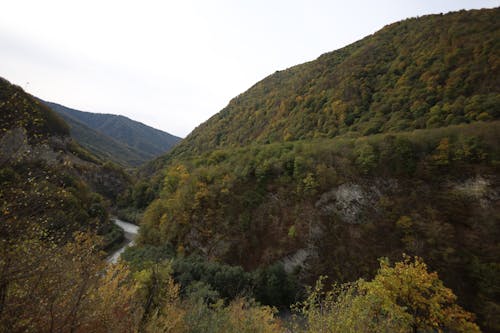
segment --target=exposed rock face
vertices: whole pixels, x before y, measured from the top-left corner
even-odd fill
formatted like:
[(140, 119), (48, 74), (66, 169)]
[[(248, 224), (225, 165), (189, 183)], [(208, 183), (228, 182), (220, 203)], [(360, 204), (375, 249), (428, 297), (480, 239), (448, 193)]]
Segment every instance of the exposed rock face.
[(17, 161), (21, 160), (25, 157), (26, 153), (30, 151), (30, 147), (27, 143), (27, 139), (26, 130), (22, 128), (16, 128), (6, 132), (3, 136), (0, 137), (0, 165), (1, 165), (9, 161)]
[(295, 253), (284, 258), (281, 261), (286, 272), (290, 273), (294, 272), (297, 268), (302, 268), (306, 267), (306, 262), (307, 260), (310, 256), (315, 254), (312, 248), (307, 248), (309, 249), (300, 249), (296, 252)]
[(15, 128), (8, 131), (2, 136), (0, 138), (0, 163), (12, 162), (13, 163), (19, 163), (25, 161), (33, 161), (42, 160), (49, 165), (56, 165), (61, 163), (65, 159), (70, 159), (76, 163), (87, 163), (66, 152), (66, 145), (72, 140), (68, 137), (50, 137), (48, 141), (34, 145), (29, 143), (27, 132), (24, 128)]
[[(377, 212), (380, 199), (386, 195), (395, 195), (399, 189), (398, 182), (393, 179), (386, 180), (376, 179), (371, 181), (356, 183), (345, 183), (329, 191), (322, 194), (320, 198), (315, 204), (316, 209), (318, 209), (320, 215), (336, 217), (342, 222), (350, 224), (359, 224), (367, 222), (373, 214)], [(442, 183), (441, 186), (465, 196), (479, 203), (483, 208), (487, 208), (494, 202), (500, 200), (500, 191), (495, 176), (478, 175), (475, 177), (466, 179), (460, 182)]]
[(113, 198), (126, 188), (128, 181), (123, 174), (115, 170), (106, 168), (99, 164), (83, 160), (73, 154), (68, 148), (68, 144), (73, 143), (71, 137), (64, 137), (54, 136), (50, 137), (44, 142), (34, 145), (29, 143), (27, 132), (25, 128), (14, 128), (5, 132), (0, 138), (0, 167), (8, 163), (13, 164), (41, 161), (47, 165), (64, 168), (64, 171), (82, 178), (91, 185), (92, 189), (109, 198)]
[(470, 178), (460, 183), (454, 184), (452, 186), (453, 190), (474, 200), (477, 200), (483, 208), (487, 208), (491, 202), (499, 200), (500, 196), (496, 187), (495, 189), (494, 181), (492, 177), (478, 175), (474, 178)]
[(332, 216), (336, 216), (342, 221), (349, 224), (357, 224), (367, 222), (367, 213), (372, 213), (377, 210), (377, 204), (381, 197), (383, 192), (397, 188), (397, 182), (394, 180), (378, 180), (372, 184), (363, 184), (345, 183), (321, 195), (320, 199), (316, 202), (315, 206), (319, 211), (321, 215)]

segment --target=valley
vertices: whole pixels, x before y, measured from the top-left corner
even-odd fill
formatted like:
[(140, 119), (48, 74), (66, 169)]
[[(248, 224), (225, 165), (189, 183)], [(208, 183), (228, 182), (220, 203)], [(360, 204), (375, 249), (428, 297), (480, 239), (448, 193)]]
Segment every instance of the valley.
[(272, 74), (253, 85), (183, 139), (122, 116), (84, 112), (40, 100), (2, 78), (0, 82), (0, 332), (454, 332), (500, 332), (500, 8), (421, 16), (390, 24), (372, 35), (313, 60)]

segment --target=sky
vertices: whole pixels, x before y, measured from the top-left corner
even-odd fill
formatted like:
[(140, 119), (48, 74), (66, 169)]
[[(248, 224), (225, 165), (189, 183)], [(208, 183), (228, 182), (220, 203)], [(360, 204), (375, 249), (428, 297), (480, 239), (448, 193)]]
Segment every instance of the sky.
[(322, 54), (340, 48), (375, 32), (388, 24), (405, 18), (472, 8), (490, 8), (500, 6), (500, 0), (379, 0), (375, 1), (299, 0), (182, 0), (174, 1), (56, 0), (1, 0), (0, 23), (0, 76), (20, 86), (37, 97), (83, 111), (120, 114), (183, 138), (201, 123), (225, 107), (231, 99), (272, 73), (316, 58)]

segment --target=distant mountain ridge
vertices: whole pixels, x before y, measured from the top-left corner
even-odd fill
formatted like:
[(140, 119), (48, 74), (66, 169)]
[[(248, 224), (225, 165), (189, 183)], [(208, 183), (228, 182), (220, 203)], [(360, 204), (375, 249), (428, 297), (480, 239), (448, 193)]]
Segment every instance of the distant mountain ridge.
[(48, 106), (64, 118), (71, 128), (71, 133), (78, 142), (96, 154), (114, 161), (125, 166), (137, 166), (162, 154), (170, 150), (181, 138), (138, 122), (121, 115), (91, 113), (72, 109), (56, 103), (43, 101)]

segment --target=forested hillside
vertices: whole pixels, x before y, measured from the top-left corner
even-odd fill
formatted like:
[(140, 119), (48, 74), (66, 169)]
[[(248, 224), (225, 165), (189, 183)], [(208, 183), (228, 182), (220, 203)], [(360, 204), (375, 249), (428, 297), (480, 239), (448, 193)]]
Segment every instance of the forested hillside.
[[(78, 176), (89, 180), (93, 190), (100, 192), (110, 199), (115, 197), (128, 183), (123, 183), (119, 189), (111, 186), (106, 190), (96, 182), (92, 182), (91, 173), (107, 167), (111, 169), (111, 164), (106, 165), (105, 161), (100, 159), (77, 144), (70, 136), (69, 126), (54, 112), (34, 97), (26, 93), (19, 87), (11, 84), (4, 79), (0, 79), (1, 121), (0, 134), (2, 138), (2, 166), (36, 162), (58, 169), (69, 171)], [(114, 176), (124, 174), (117, 169)]]
[(318, 138), (331, 138), (342, 134), (361, 135), (403, 131), (498, 119), (500, 76), (500, 28), (500, 8), (486, 10), (464, 11), (443, 15), (433, 15), (410, 19), (389, 25), (374, 34), (341, 49), (322, 55), (316, 60), (274, 73), (235, 98), (220, 112), (194, 130), (176, 151), (176, 155), (185, 152), (202, 152), (219, 147)]
[[(141, 271), (131, 271), (127, 265), (106, 263), (104, 249), (110, 242), (109, 233), (99, 236), (109, 230), (108, 208), (130, 182), (122, 170), (107, 161), (103, 162), (69, 138), (69, 126), (51, 110), (35, 98), (27, 94), (20, 88), (0, 78), (0, 332), (151, 332), (161, 332), (170, 327), (177, 332), (196, 330), (206, 332), (210, 324), (212, 332), (240, 332), (244, 329), (261, 332), (278, 332), (281, 327), (274, 310), (243, 298), (227, 304), (214, 293), (201, 285), (181, 299), (180, 286), (172, 280), (169, 261), (153, 266), (143, 261)], [(210, 297), (212, 304), (205, 303), (205, 297)]]
[(180, 141), (180, 138), (165, 132), (153, 128), (123, 116), (107, 114), (101, 114), (79, 111), (54, 103), (42, 101), (66, 120), (69, 125), (71, 134), (79, 143), (97, 155), (110, 160), (127, 167), (136, 167), (168, 151), (176, 144)]
[[(131, 184), (128, 176), (119, 168), (106, 161), (102, 161), (76, 143), (69, 135), (69, 127), (57, 114), (18, 87), (0, 77), (0, 332), (31, 332), (68, 331), (78, 321), (76, 314), (88, 290), (99, 277), (97, 271), (102, 270), (102, 255), (99, 251), (111, 245), (120, 236), (118, 232), (110, 233), (113, 228), (108, 217), (109, 208), (123, 190)], [(101, 242), (97, 234), (104, 235)]]
[(105, 159), (111, 160), (116, 163), (128, 167), (138, 166), (152, 158), (148, 153), (141, 152), (115, 140), (110, 137), (87, 126), (63, 114), (59, 114), (69, 126), (71, 136), (83, 146), (93, 153)]
[[(378, 32), (342, 49), (321, 56), (317, 60), (275, 73), (232, 100), (227, 107), (197, 128), (171, 152), (151, 163), (143, 172), (149, 176), (121, 198), (123, 205), (148, 206), (142, 219), (139, 246), (126, 253), (130, 261), (177, 257), (196, 255), (211, 262), (243, 267), (247, 272), (268, 277), (265, 293), (256, 292), (257, 298), (266, 304), (283, 305), (290, 301), (291, 282), (312, 283), (321, 275), (327, 275), (330, 282), (345, 282), (373, 278), (377, 269), (377, 258), (386, 257), (392, 262), (400, 260), (403, 253), (420, 256), (458, 296), (458, 303), (478, 315), (480, 326), (487, 331), (500, 331), (500, 307), (498, 290), (500, 271), (500, 235), (499, 122), (500, 8), (414, 18), (389, 25)], [(219, 291), (229, 289), (232, 284), (208, 279), (214, 272), (213, 267), (190, 263), (173, 270), (179, 281), (201, 280)], [(196, 266), (187, 278), (185, 269)]]
[[(124, 117), (86, 113), (51, 104), (69, 120), (69, 125), (46, 105), (0, 77), (0, 332), (291, 332), (298, 333), (335, 332), (500, 332), (500, 81), (500, 8), (413, 18), (386, 26), (380, 31), (342, 49), (322, 55), (317, 60), (274, 73), (231, 101), (227, 107), (197, 128), (173, 150), (142, 167), (134, 180), (106, 157), (131, 165), (138, 156), (120, 148), (113, 152), (113, 140), (154, 155), (162, 151), (157, 140), (166, 137)], [(106, 263), (104, 249), (114, 242), (108, 215), (110, 205), (140, 221), (140, 232), (135, 245), (126, 249), (118, 264)], [(69, 134), (77, 136), (97, 155), (78, 144)]]

